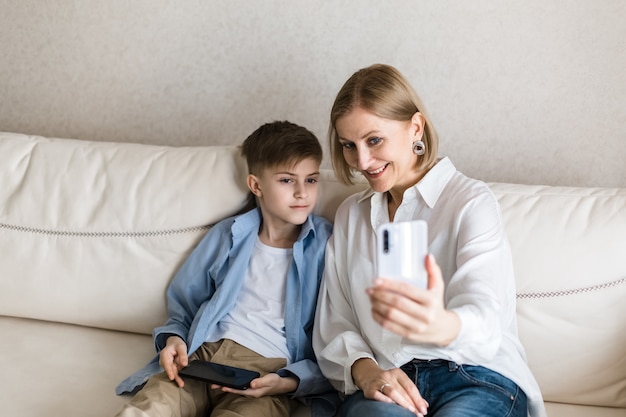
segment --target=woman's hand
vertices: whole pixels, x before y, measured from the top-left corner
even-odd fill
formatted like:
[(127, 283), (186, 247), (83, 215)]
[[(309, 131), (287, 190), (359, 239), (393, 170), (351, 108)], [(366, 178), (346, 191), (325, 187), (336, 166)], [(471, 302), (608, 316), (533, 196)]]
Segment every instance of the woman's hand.
[(222, 391), (256, 398), (269, 395), (275, 395), (288, 393), (296, 390), (299, 382), (297, 378), (293, 377), (282, 377), (275, 373), (270, 373), (258, 378), (252, 380), (248, 389), (244, 390), (239, 390), (214, 384), (210, 385), (212, 389), (221, 389)]
[(352, 366), (352, 376), (355, 383), (363, 392), (365, 398), (390, 403), (394, 403), (399, 405), (422, 417), (427, 413), (428, 403), (421, 396), (417, 387), (401, 369), (396, 368), (384, 371), (372, 360), (368, 358), (364, 358), (356, 361)]
[(440, 346), (447, 346), (456, 338), (460, 330), (461, 323), (457, 314), (444, 308), (444, 284), (440, 268), (432, 255), (428, 255), (425, 261), (428, 278), (428, 288), (424, 290), (403, 282), (380, 278), (374, 279), (374, 287), (366, 289), (372, 304), (373, 319), (386, 329), (415, 342), (433, 344)]
[(176, 383), (181, 389), (184, 385), (184, 381), (177, 372), (188, 365), (187, 345), (179, 336), (170, 336), (166, 341), (166, 346), (160, 351), (159, 358), (159, 363), (166, 373), (169, 379), (176, 382)]

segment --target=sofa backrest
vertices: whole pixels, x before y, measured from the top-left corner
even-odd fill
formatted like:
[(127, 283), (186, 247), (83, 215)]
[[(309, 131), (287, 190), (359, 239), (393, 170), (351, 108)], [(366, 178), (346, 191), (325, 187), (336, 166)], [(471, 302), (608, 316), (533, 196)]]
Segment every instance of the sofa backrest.
[(622, 407), (626, 407), (626, 189), (559, 187), (553, 187), (507, 184), (490, 184), (499, 201), (512, 251), (516, 276), (517, 304), (520, 337), (526, 349), (530, 366), (541, 387), (545, 399), (555, 402)]
[(166, 318), (165, 289), (173, 274), (211, 224), (235, 212), (243, 206), (247, 195), (244, 178), (248, 171), (234, 147), (214, 147), (182, 148), (55, 139), (1, 133), (0, 138), (0, 264), (0, 314), (144, 333), (149, 333)]
[[(22, 317), (149, 334), (166, 320), (166, 288), (174, 273), (212, 224), (238, 211), (244, 206), (248, 193), (245, 183), (246, 165), (236, 146), (214, 147), (174, 147), (47, 138), (0, 132), (0, 311), (0, 315)], [(330, 184), (322, 187), (316, 212), (333, 220), (335, 207), (353, 188), (338, 185), (331, 171), (324, 171), (321, 180)]]

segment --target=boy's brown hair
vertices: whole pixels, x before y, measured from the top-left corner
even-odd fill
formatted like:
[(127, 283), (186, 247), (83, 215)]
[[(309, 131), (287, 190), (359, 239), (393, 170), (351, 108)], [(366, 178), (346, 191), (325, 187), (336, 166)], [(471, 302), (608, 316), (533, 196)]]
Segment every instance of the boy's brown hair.
[(284, 165), (293, 166), (305, 159), (311, 158), (321, 164), (323, 156), (322, 148), (317, 137), (307, 129), (303, 127), (288, 121), (275, 121), (261, 126), (245, 139), (241, 147), (241, 154), (246, 158), (249, 174), (259, 175), (263, 169)]

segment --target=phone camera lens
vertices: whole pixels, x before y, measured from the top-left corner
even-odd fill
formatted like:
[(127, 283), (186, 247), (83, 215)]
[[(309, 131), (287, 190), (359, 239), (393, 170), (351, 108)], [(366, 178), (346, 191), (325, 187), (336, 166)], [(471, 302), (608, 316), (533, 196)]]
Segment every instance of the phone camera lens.
[(383, 251), (384, 253), (388, 253), (389, 249), (389, 232), (386, 230), (384, 230), (383, 233)]

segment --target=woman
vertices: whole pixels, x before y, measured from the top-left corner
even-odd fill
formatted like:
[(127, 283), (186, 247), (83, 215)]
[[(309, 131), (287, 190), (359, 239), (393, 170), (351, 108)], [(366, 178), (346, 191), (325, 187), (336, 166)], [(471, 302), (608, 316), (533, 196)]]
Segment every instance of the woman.
[[(358, 71), (349, 78), (339, 92), (332, 107), (329, 136), (334, 171), (343, 182), (350, 184), (356, 171), (368, 180), (371, 189), (347, 198), (337, 210), (334, 231), (327, 248), (325, 273), (318, 304), (314, 334), (314, 345), (321, 369), (337, 389), (347, 394), (339, 415), (348, 417), (429, 415), (439, 417), (503, 416), (520, 417), (545, 415), (541, 393), (525, 361), (525, 354), (517, 336), (514, 278), (511, 255), (504, 231), (497, 200), (485, 184), (460, 174), (448, 158), (437, 159), (438, 138), (421, 101), (406, 79), (395, 68), (385, 65), (374, 65)], [(428, 281), (427, 290), (374, 275), (375, 229), (382, 222), (422, 219), (428, 223), (430, 255), (425, 259)]]

